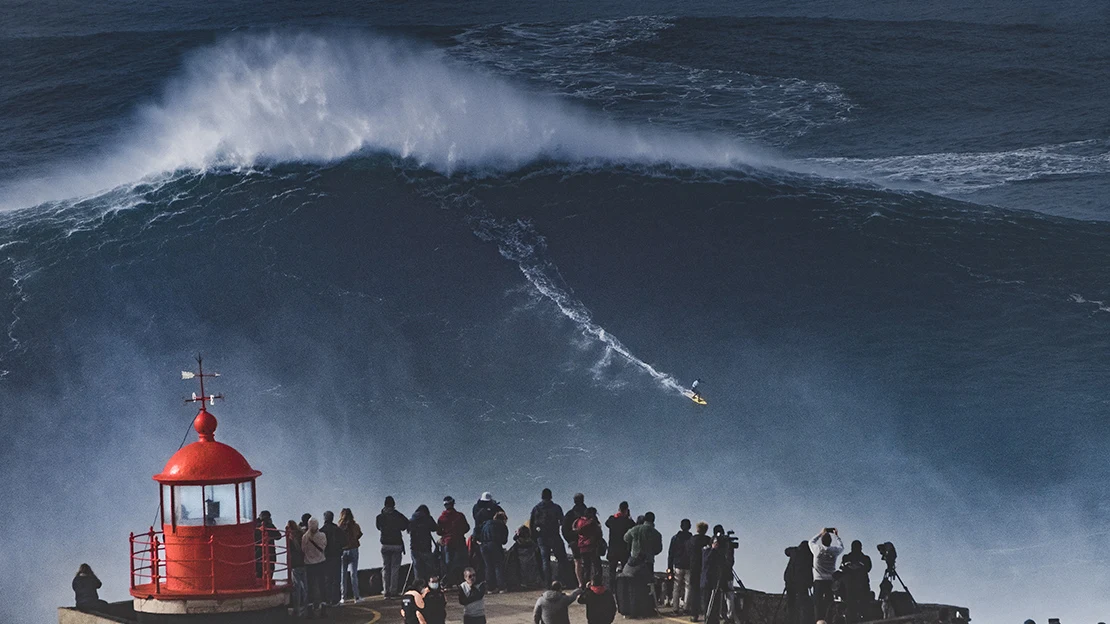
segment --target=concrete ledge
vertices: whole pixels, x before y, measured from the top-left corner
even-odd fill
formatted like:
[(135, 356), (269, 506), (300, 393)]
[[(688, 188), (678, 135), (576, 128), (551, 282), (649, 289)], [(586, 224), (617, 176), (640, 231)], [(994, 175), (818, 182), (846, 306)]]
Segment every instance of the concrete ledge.
[(135, 612), (168, 615), (183, 615), (237, 613), (263, 610), (288, 606), (289, 595), (286, 591), (279, 593), (257, 596), (204, 599), (179, 599), (135, 598), (133, 602)]

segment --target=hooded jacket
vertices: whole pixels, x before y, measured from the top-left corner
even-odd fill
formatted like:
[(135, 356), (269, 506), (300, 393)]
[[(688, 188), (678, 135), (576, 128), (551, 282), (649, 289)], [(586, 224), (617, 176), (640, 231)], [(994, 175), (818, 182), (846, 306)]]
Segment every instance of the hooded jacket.
[(411, 550), (414, 552), (432, 552), (434, 544), (432, 534), (436, 532), (437, 528), (436, 520), (432, 518), (430, 514), (417, 510), (409, 520), (408, 529), (410, 540)]
[(314, 518), (308, 522), (308, 529), (305, 533), (302, 539), (302, 548), (306, 565), (312, 565), (323, 563), (326, 559), (326, 552), (328, 539), (325, 533), (319, 529), (318, 521)]
[(508, 540), (508, 529), (506, 524), (492, 519), (486, 521), (480, 528), (478, 532), (478, 541), (484, 546), (503, 546), (507, 544)]
[(490, 500), (488, 501), (480, 500), (475, 503), (472, 509), (472, 517), (474, 521), (474, 527), (482, 527), (487, 520), (492, 520), (498, 511), (504, 511), (496, 501)]
[(384, 546), (404, 546), (402, 532), (408, 530), (410, 521), (393, 507), (384, 507), (381, 512), (376, 518), (376, 526), (380, 533), (380, 543)]
[(465, 535), (470, 529), (469, 524), (464, 514), (453, 509), (445, 509), (438, 519), (437, 528), (437, 532), (442, 538), (442, 543), (445, 548), (465, 548), (466, 544)]
[(804, 541), (794, 549), (784, 573), (784, 581), (786, 590), (791, 593), (799, 594), (808, 593), (813, 581), (813, 557), (808, 542)]
[(690, 559), (687, 549), (688, 542), (692, 537), (691, 531), (686, 530), (681, 530), (671, 538), (668, 553), (668, 569), (677, 569), (686, 570), (690, 569)]
[(534, 608), (534, 624), (570, 624), (568, 608), (579, 596), (582, 590), (575, 590), (570, 596), (558, 591), (548, 590), (537, 601)]
[(603, 537), (602, 529), (596, 518), (592, 518), (585, 516), (578, 518), (575, 524), (575, 533), (577, 536), (577, 547), (580, 552), (590, 554), (597, 552)]
[(326, 536), (326, 546), (325, 553), (327, 558), (339, 558), (346, 547), (346, 534), (333, 522), (327, 522), (318, 530)]
[(616, 603), (613, 595), (605, 586), (590, 586), (579, 595), (578, 603), (585, 605), (587, 624), (611, 624), (615, 618), (617, 611)]
[(562, 509), (559, 505), (549, 500), (542, 500), (532, 510), (530, 517), (530, 527), (537, 542), (547, 546), (554, 546), (559, 542), (560, 538), (559, 534), (564, 517)]
[(627, 531), (623, 539), (629, 546), (629, 560), (632, 561), (641, 559), (645, 562), (653, 560), (655, 556), (661, 553), (663, 549), (662, 542), (662, 536), (654, 527), (653, 523), (645, 522)]

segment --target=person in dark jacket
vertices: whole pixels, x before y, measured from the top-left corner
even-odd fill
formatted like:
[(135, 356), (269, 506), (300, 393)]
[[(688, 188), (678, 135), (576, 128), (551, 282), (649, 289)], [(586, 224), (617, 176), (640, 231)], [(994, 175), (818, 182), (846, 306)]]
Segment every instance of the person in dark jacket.
[(477, 532), (481, 554), (486, 570), (486, 577), (489, 593), (503, 593), (507, 589), (505, 570), (505, 546), (508, 540), (507, 516), (504, 511), (497, 511), (493, 517), (485, 522)]
[(440, 578), (437, 576), (432, 576), (427, 583), (427, 588), (423, 590), (422, 596), (424, 602), (423, 613), (425, 624), (445, 624), (447, 615), (446, 610), (446, 597), (440, 586)]
[[(734, 554), (731, 541), (721, 525), (715, 525), (711, 545), (703, 550), (702, 563), (701, 588), (707, 623), (728, 619), (732, 619), (734, 613), (733, 586)], [(709, 604), (714, 597), (714, 591), (717, 591), (715, 604)]]
[(102, 586), (101, 582), (87, 563), (82, 563), (71, 584), (75, 597), (75, 607), (81, 611), (99, 611), (108, 606), (107, 602), (99, 598), (98, 591)]
[(438, 552), (433, 535), (437, 529), (437, 522), (431, 515), (428, 507), (422, 504), (418, 507), (409, 520), (408, 528), (414, 577), (428, 581), (434, 575), (438, 578), (440, 571)]
[(712, 539), (707, 534), (709, 526), (704, 521), (696, 524), (696, 534), (692, 536), (687, 545), (687, 552), (690, 562), (690, 567), (687, 585), (687, 592), (685, 602), (687, 606), (687, 612), (691, 614), (691, 621), (696, 623), (704, 612), (701, 587), (702, 583), (702, 572), (703, 550), (712, 544)]
[(308, 601), (307, 584), (307, 574), (302, 540), (304, 532), (294, 520), (289, 520), (285, 528), (288, 557), (288, 564), (291, 572), (292, 584), (290, 603), (294, 615), (299, 617), (304, 615), (306, 605)]
[(603, 539), (603, 532), (597, 516), (597, 508), (590, 507), (576, 522), (574, 530), (577, 538), (579, 577), (580, 585), (584, 588), (593, 577), (601, 573), (600, 550)]
[(851, 551), (841, 557), (840, 579), (846, 616), (846, 621), (850, 624), (854, 624), (862, 620), (866, 614), (866, 608), (872, 597), (869, 578), (869, 574), (872, 568), (871, 558), (862, 552), (862, 544), (858, 539), (851, 543)]
[(255, 520), (254, 541), (255, 547), (256, 577), (263, 578), (263, 570), (267, 573), (267, 578), (272, 578), (275, 568), (276, 552), (275, 541), (281, 538), (281, 533), (273, 523), (271, 513), (263, 509)]
[(384, 598), (389, 599), (400, 596), (403, 589), (400, 578), (400, 570), (404, 549), (404, 545), (402, 533), (409, 529), (409, 520), (401, 513), (396, 510), (395, 499), (391, 496), (386, 496), (382, 511), (376, 518), (376, 526), (380, 533), (381, 552), (383, 564), (382, 573)]
[(610, 579), (616, 579), (619, 568), (627, 562), (628, 556), (628, 549), (624, 540), (624, 534), (636, 524), (630, 514), (629, 504), (625, 501), (620, 503), (618, 512), (609, 517), (605, 523), (609, 530), (609, 534), (607, 558), (610, 568)]
[(589, 586), (578, 596), (578, 603), (583, 604), (586, 610), (587, 624), (610, 624), (614, 621), (617, 611), (616, 601), (612, 593), (604, 586), (602, 576), (598, 574), (593, 577)]
[[(538, 544), (545, 586), (549, 586), (553, 581), (558, 580), (559, 572), (567, 562), (567, 556), (563, 540), (560, 533), (564, 517), (562, 508), (552, 501), (552, 491), (546, 487), (541, 493), (541, 501), (532, 509), (530, 517), (530, 525), (533, 536)], [(556, 558), (559, 566), (553, 569), (551, 560), (552, 555)]]
[(808, 541), (803, 541), (796, 547), (788, 547), (785, 552), (789, 559), (784, 575), (785, 591), (787, 603), (787, 624), (808, 624), (814, 622), (814, 612), (813, 603), (810, 593), (813, 579), (812, 572), (812, 554)]
[(674, 579), (673, 595), (671, 599), (671, 605), (678, 615), (684, 612), (682, 601), (686, 593), (686, 583), (690, 567), (690, 560), (687, 547), (692, 535), (690, 531), (691, 522), (688, 518), (680, 521), (680, 530), (671, 539), (668, 551), (668, 562), (667, 566)]
[(563, 518), (561, 532), (568, 545), (573, 559), (578, 587), (585, 587), (587, 580), (591, 577), (583, 575), (583, 564), (579, 550), (576, 529), (577, 520), (586, 514), (587, 508), (584, 503), (584, 493), (576, 493), (573, 498), (574, 504)]
[(518, 529), (513, 539), (515, 543), (510, 547), (506, 557), (506, 576), (510, 587), (522, 589), (537, 589), (542, 587), (543, 579), (538, 547), (532, 538), (530, 529), (522, 524)]
[(443, 582), (449, 586), (459, 582), (467, 560), (467, 554), (466, 533), (470, 530), (470, 526), (464, 514), (455, 510), (455, 502), (452, 496), (445, 496), (443, 503), (445, 508), (437, 521), (437, 533), (440, 537), (443, 557)]
[(330, 510), (324, 512), (324, 525), (320, 527), (320, 531), (327, 537), (325, 553), (326, 560), (324, 569), (325, 599), (327, 606), (336, 606), (340, 603), (342, 576), (342, 554), (346, 546), (346, 534), (334, 521), (334, 513)]
[(484, 492), (472, 508), (472, 517), (474, 521), (474, 526), (476, 529), (482, 527), (487, 521), (492, 520), (495, 514), (500, 511), (504, 511), (498, 502), (494, 500), (490, 492)]

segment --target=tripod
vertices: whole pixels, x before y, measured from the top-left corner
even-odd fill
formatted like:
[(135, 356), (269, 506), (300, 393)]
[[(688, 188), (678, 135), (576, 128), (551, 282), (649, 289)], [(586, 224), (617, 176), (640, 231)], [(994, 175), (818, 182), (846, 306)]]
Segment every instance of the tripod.
[(883, 580), (880, 585), (880, 599), (883, 604), (884, 616), (892, 617), (886, 613), (893, 591), (893, 581), (897, 580), (910, 600), (914, 610), (917, 610), (918, 604), (910, 591), (896, 570), (895, 565), (889, 561), (884, 575)]

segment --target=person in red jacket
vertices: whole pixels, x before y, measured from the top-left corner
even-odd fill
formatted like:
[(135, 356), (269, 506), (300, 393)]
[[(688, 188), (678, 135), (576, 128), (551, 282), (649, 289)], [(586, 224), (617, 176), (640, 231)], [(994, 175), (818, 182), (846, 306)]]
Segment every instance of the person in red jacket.
[(586, 510), (585, 514), (576, 520), (574, 528), (577, 535), (577, 546), (580, 556), (581, 565), (577, 570), (580, 587), (586, 587), (587, 582), (596, 576), (601, 574), (600, 550), (603, 539), (603, 532), (597, 516), (596, 508), (591, 507)]
[(444, 584), (449, 586), (456, 584), (461, 581), (462, 570), (466, 567), (468, 554), (466, 540), (466, 534), (470, 529), (466, 516), (454, 508), (455, 502), (452, 496), (446, 496), (443, 502), (445, 509), (439, 518), (437, 524), (437, 533), (440, 537), (440, 542), (443, 554)]

